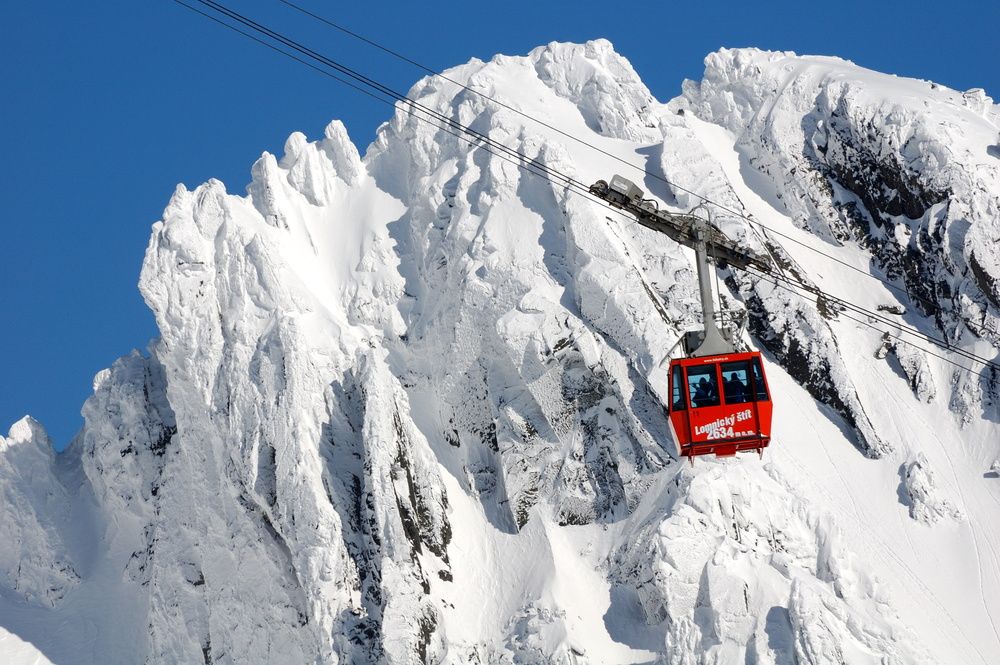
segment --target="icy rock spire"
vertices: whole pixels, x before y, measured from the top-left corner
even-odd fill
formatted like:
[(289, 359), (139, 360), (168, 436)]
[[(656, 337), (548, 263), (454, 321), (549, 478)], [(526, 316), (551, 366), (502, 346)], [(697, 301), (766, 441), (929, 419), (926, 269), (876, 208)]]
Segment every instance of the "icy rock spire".
[(4, 534), (0, 552), (0, 587), (31, 604), (51, 607), (57, 604), (80, 580), (64, 538), (64, 530), (70, 513), (69, 494), (56, 474), (52, 445), (43, 427), (35, 420), (26, 416), (11, 426), (7, 437), (0, 436), (0, 487), (3, 491), (3, 508), (0, 512), (0, 530)]

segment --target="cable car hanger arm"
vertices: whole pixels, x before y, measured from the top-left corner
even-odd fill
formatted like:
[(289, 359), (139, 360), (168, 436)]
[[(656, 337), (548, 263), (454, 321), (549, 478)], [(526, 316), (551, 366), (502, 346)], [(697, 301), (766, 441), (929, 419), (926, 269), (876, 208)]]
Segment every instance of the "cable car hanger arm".
[(690, 358), (735, 353), (735, 341), (731, 332), (721, 330), (715, 320), (715, 311), (711, 283), (712, 270), (709, 264), (709, 256), (721, 263), (743, 269), (754, 268), (763, 273), (770, 273), (771, 265), (767, 258), (739, 246), (706, 220), (692, 214), (677, 214), (661, 210), (654, 200), (643, 198), (644, 192), (635, 184), (619, 175), (615, 175), (610, 183), (600, 180), (590, 186), (589, 193), (603, 200), (613, 207), (629, 213), (643, 226), (664, 234), (679, 243), (694, 249), (703, 318), (703, 330), (687, 332), (683, 338), (686, 353)]
[(768, 258), (741, 247), (716, 228), (710, 226), (706, 220), (695, 215), (673, 213), (660, 209), (654, 200), (643, 198), (643, 191), (634, 183), (616, 174), (609, 184), (601, 179), (589, 187), (590, 193), (616, 208), (630, 213), (640, 225), (668, 236), (676, 242), (694, 249), (700, 239), (704, 241), (706, 254), (721, 263), (741, 269), (752, 267), (765, 273), (771, 273), (771, 262)]

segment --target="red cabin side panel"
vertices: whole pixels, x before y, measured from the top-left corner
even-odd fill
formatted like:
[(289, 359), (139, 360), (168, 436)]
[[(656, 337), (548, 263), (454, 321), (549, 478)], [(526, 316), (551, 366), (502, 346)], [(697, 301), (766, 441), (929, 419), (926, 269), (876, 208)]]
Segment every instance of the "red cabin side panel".
[(690, 436), (689, 443), (705, 443), (715, 441), (733, 441), (752, 438), (760, 438), (761, 434), (758, 419), (760, 411), (757, 403), (749, 403), (697, 408), (691, 410), (689, 418), (690, 426)]

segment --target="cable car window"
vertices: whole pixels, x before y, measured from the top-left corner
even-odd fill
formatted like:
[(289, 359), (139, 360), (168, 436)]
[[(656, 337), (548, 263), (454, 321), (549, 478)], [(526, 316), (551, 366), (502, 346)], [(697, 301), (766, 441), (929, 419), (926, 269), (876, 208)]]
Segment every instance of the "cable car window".
[(723, 388), (726, 404), (744, 403), (752, 400), (748, 375), (748, 364), (744, 361), (725, 363), (721, 365)]
[(718, 406), (720, 402), (716, 376), (716, 365), (712, 364), (707, 366), (697, 367), (689, 367), (687, 371), (687, 380), (691, 402), (694, 407)]
[(769, 398), (766, 383), (764, 379), (759, 357), (754, 357), (751, 361), (754, 389), (755, 387), (756, 399), (759, 401), (767, 401)]
[(671, 411), (678, 411), (686, 409), (686, 404), (683, 392), (683, 387), (684, 383), (682, 373), (682, 367), (679, 365), (675, 365), (672, 370), (671, 375), (671, 385), (672, 389), (671, 402), (672, 404)]

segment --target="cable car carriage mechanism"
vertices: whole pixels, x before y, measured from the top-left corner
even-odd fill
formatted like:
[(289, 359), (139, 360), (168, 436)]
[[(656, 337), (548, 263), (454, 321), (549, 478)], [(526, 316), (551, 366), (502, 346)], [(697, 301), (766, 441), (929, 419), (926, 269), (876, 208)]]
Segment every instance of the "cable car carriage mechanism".
[(738, 245), (702, 218), (689, 214), (677, 214), (660, 210), (655, 201), (643, 198), (643, 191), (629, 180), (615, 174), (610, 183), (600, 180), (590, 187), (590, 192), (616, 208), (631, 213), (641, 225), (664, 234), (695, 250), (699, 288), (704, 322), (704, 329), (688, 332), (680, 339), (685, 356), (670, 361), (667, 410), (671, 432), (680, 455), (690, 458), (701, 455), (731, 456), (741, 451), (762, 451), (770, 444), (772, 404), (760, 352), (739, 351), (736, 347), (737, 334), (718, 325), (712, 294), (710, 256), (721, 264), (742, 268), (752, 267), (768, 274), (772, 267), (767, 259)]

